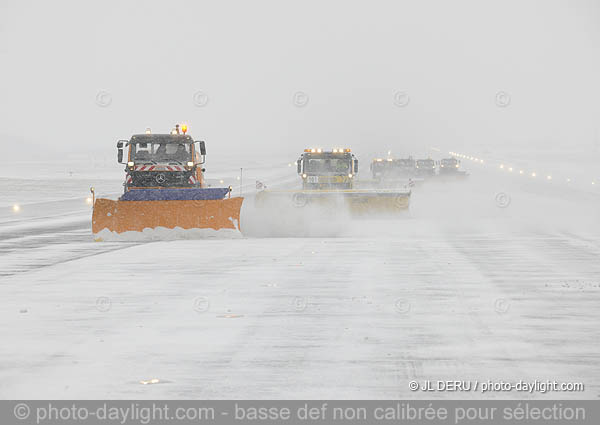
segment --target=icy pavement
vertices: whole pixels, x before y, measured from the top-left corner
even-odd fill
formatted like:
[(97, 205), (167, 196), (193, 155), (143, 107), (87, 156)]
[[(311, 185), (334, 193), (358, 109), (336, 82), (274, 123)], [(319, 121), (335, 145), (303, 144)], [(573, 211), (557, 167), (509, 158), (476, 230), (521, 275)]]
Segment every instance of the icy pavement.
[[(599, 205), (598, 196), (555, 190), (536, 182), (524, 184), (477, 169), (468, 181), (425, 185), (414, 190), (410, 216), (399, 220), (353, 221), (336, 238), (259, 238), (263, 224), (252, 208), (244, 207), (241, 221), (251, 230), (245, 238), (229, 240), (191, 240), (145, 243), (93, 243), (89, 231), (90, 207), (73, 198), (69, 207), (51, 203), (26, 217), (7, 212), (0, 216), (0, 294), (2, 301), (0, 334), (5, 342), (0, 352), (0, 398), (331, 398), (598, 398), (600, 394), (600, 308), (600, 253)], [(584, 393), (412, 393), (407, 386), (411, 380), (532, 381), (536, 379), (585, 383)], [(498, 203), (497, 193), (508, 195), (509, 202)], [(159, 379), (156, 385), (142, 385), (141, 380)]]

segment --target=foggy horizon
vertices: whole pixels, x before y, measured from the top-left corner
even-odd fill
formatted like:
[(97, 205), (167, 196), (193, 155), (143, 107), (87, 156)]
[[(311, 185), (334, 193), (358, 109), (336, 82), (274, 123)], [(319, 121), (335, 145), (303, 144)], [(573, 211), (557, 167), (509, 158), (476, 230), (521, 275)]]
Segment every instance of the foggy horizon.
[[(363, 4), (344, 2), (317, 2), (287, 3), (258, 1), (249, 3), (172, 2), (107, 2), (85, 6), (77, 2), (41, 3), (2, 2), (0, 23), (0, 60), (3, 65), (0, 86), (0, 135), (4, 147), (24, 154), (33, 148), (55, 156), (72, 153), (114, 156), (115, 142), (150, 128), (157, 133), (169, 132), (175, 123), (188, 123), (192, 137), (208, 142), (209, 160), (223, 159), (233, 152), (253, 156), (274, 152), (295, 158), (305, 147), (331, 147), (343, 145), (369, 156), (383, 155), (390, 149), (403, 156), (434, 147), (444, 150), (521, 149), (525, 144), (535, 150), (571, 149), (597, 153), (600, 145), (600, 53), (600, 5), (595, 1), (562, 2), (378, 2)], [(302, 106), (295, 105), (298, 92)]]

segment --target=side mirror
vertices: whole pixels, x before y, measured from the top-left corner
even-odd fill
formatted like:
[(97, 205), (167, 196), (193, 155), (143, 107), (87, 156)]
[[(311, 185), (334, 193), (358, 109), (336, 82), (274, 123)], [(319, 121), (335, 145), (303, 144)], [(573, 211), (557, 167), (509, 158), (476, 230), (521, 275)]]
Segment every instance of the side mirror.
[(302, 170), (302, 164), (301, 160), (298, 160), (297, 163), (297, 173), (300, 174), (301, 174)]
[(199, 164), (204, 164), (205, 162), (206, 151), (205, 142), (203, 141), (196, 141), (194, 142), (195, 152), (195, 157), (196, 155), (195, 161)]
[(120, 140), (117, 142), (118, 154), (118, 163), (123, 163), (123, 147), (128, 145), (130, 141), (126, 140)]
[(354, 173), (358, 173), (358, 161), (356, 158), (354, 161)]

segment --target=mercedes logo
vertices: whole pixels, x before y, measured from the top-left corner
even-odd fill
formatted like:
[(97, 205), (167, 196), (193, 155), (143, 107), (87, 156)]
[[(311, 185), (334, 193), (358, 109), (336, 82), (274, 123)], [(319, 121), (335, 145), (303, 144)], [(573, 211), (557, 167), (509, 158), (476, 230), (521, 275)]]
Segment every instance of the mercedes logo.
[(157, 183), (161, 184), (165, 182), (166, 180), (166, 179), (165, 175), (161, 173), (162, 174), (158, 174), (155, 179)]

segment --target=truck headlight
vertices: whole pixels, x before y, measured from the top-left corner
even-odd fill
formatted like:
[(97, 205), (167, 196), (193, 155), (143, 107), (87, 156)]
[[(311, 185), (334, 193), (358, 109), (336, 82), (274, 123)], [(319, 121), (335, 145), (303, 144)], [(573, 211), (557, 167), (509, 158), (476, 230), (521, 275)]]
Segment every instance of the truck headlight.
[(307, 178), (307, 174), (302, 174), (302, 178), (305, 179)]
[(353, 174), (348, 174), (348, 177), (351, 178), (353, 177)]
[(194, 166), (194, 162), (190, 161), (191, 162), (187, 162), (187, 166), (189, 167), (193, 167)]
[(134, 162), (130, 161), (127, 163), (128, 168), (129, 167), (133, 167), (134, 166)]

